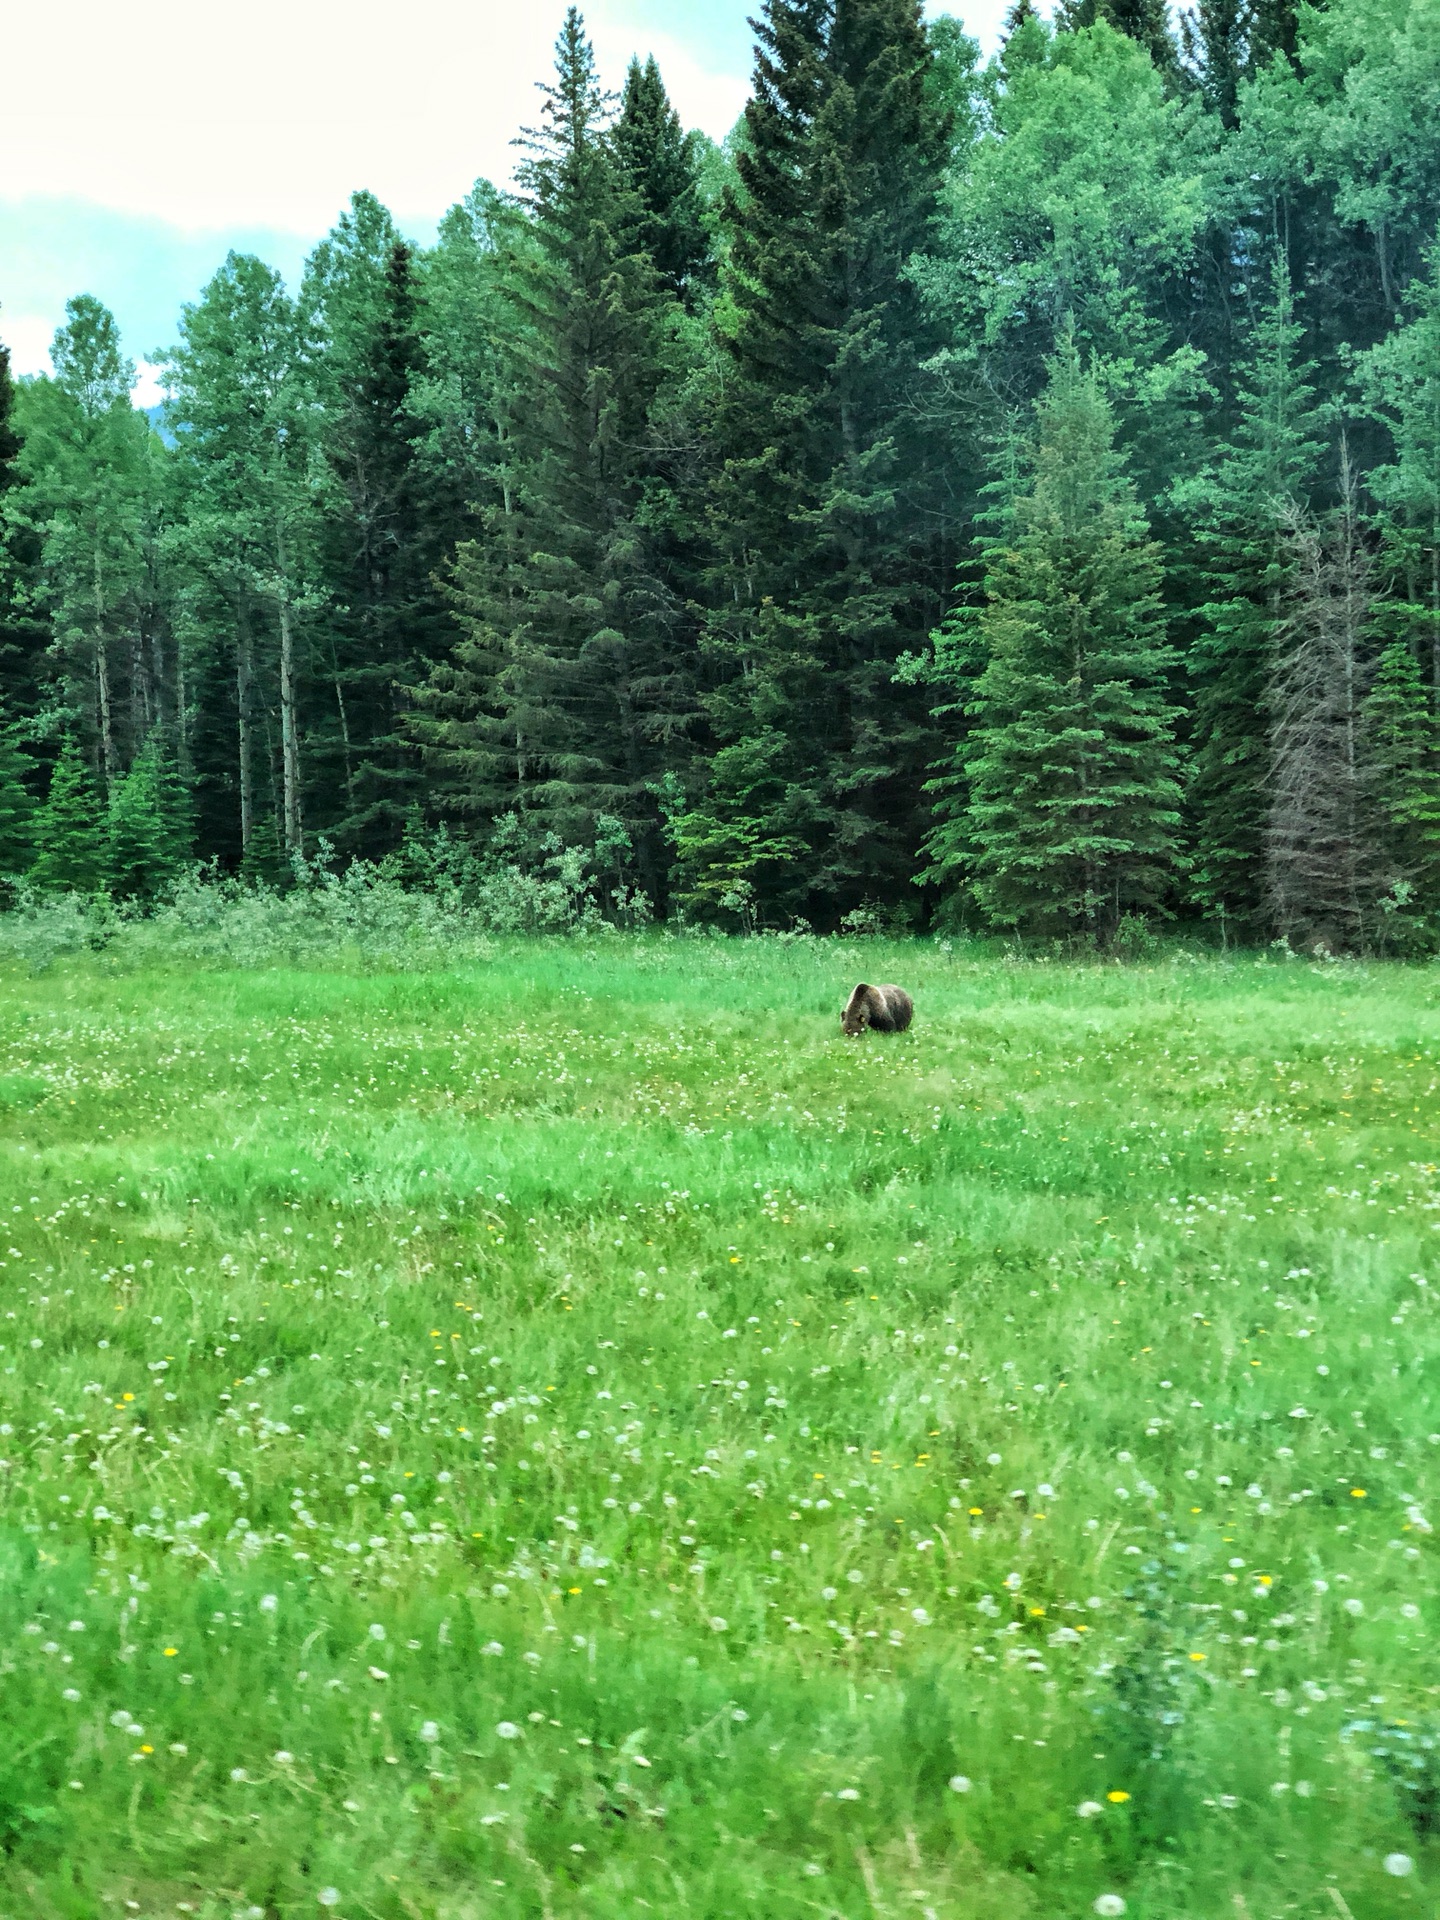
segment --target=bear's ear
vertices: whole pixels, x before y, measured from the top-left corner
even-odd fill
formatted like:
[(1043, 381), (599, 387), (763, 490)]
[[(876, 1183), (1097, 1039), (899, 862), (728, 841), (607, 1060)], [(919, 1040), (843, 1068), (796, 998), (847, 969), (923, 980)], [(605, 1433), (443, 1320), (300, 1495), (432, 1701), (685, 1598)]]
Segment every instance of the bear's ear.
[(856, 995), (868, 995), (872, 990), (868, 984), (864, 983), (859, 983), (854, 990), (852, 998)]

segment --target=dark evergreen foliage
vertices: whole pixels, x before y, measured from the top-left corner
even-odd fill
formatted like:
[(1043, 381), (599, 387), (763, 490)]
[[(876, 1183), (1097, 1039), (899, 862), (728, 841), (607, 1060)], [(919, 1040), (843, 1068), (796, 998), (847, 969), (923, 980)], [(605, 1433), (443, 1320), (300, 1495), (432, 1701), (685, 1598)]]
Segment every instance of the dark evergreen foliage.
[(681, 825), (682, 866), (692, 898), (715, 901), (739, 881), (758, 888), (770, 910), (802, 914), (827, 925), (871, 896), (901, 903), (915, 860), (914, 828), (933, 738), (921, 700), (893, 678), (899, 656), (920, 643), (943, 608), (949, 557), (937, 448), (918, 431), (920, 365), (929, 342), (905, 264), (928, 241), (950, 129), (926, 109), (933, 58), (915, 0), (771, 0), (760, 23), (756, 74), (726, 218), (732, 237), (722, 299), (721, 344), (729, 362), (716, 407), (716, 430), (725, 465), (715, 490), (714, 521), (719, 560), (707, 645), (719, 683), (708, 702), (719, 744), (705, 800)]
[(965, 703), (974, 727), (959, 752), (965, 778), (940, 786), (939, 823), (928, 841), (935, 882), (968, 889), (989, 921), (1030, 933), (1114, 937), (1125, 916), (1164, 910), (1178, 867), (1181, 789), (1168, 682), (1173, 665), (1163, 626), (1161, 558), (1115, 449), (1113, 418), (1092, 374), (1083, 370), (1072, 338), (1056, 357), (1037, 416), (1029, 479), (990, 545), (985, 608), (976, 621), (976, 648), (986, 664)]
[(455, 575), (462, 641), (430, 679), (418, 725), (457, 809), (486, 820), (517, 814), (526, 846), (539, 855), (553, 838), (592, 843), (605, 822), (618, 822), (634, 850), (634, 876), (653, 899), (664, 892), (665, 875), (655, 783), (683, 762), (694, 715), (693, 642), (662, 557), (667, 496), (653, 428), (671, 373), (678, 309), (645, 243), (657, 230), (620, 156), (580, 15), (572, 8), (563, 27), (540, 127), (529, 135), (522, 177), (531, 215), (531, 245), (516, 261), (509, 294), (516, 311), (513, 381), (505, 425), (504, 489), (481, 538), (462, 549)]
[(621, 113), (615, 128), (615, 144), (622, 171), (641, 208), (638, 236), (664, 286), (675, 298), (693, 305), (710, 280), (711, 244), (702, 206), (696, 137), (686, 133), (664, 87), (658, 66), (652, 55), (644, 65), (633, 59), (628, 71)]
[(554, 76), (511, 192), (479, 181), (419, 248), (362, 192), (310, 258), (296, 298), (261, 260), (232, 255), (182, 318), (161, 439), (132, 402), (133, 374), (112, 315), (90, 294), (69, 303), (47, 376), (16, 382), (0, 358), (0, 878), (154, 902), (195, 857), (282, 886), (317, 859), (389, 858), (396, 872), (491, 876), (511, 866), (630, 914), (637, 898), (741, 927), (966, 922), (1103, 943), (1168, 918), (1228, 939), (1418, 954), (1440, 951), (1440, 252), (1440, 86), (1432, 0), (1199, 0), (1173, 21), (1164, 0), (1013, 0), (993, 61), (950, 15), (923, 20), (920, 0), (766, 0), (749, 106), (723, 146), (683, 127), (652, 57), (631, 61), (619, 99), (605, 93), (578, 11), (566, 15)]
[(109, 874), (105, 811), (93, 774), (77, 742), (72, 737), (64, 742), (55, 766), (47, 800), (37, 816), (35, 831), (36, 860), (29, 877), (33, 885), (45, 891), (90, 893), (102, 888)]

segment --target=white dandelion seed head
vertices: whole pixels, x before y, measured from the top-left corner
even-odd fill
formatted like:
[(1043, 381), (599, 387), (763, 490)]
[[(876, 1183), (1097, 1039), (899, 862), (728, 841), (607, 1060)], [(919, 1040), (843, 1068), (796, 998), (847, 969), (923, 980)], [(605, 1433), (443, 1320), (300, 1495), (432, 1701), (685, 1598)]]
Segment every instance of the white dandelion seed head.
[(386, 1638), (386, 1629), (380, 1623), (372, 1623), (368, 1629), (368, 1634), (371, 1639), (382, 1643)]
[(440, 1735), (439, 1724), (432, 1720), (424, 1721), (419, 1730), (419, 1737), (422, 1742), (428, 1745), (433, 1745), (439, 1743)]
[(861, 1798), (859, 1791), (851, 1786), (839, 1790), (836, 1795), (837, 1800), (850, 1801), (857, 1801)]
[(317, 1897), (319, 1904), (325, 1907), (334, 1907), (339, 1904), (341, 1896), (339, 1890), (332, 1886), (321, 1889)]
[(268, 1613), (275, 1613), (278, 1609), (278, 1596), (272, 1593), (263, 1595), (259, 1603), (260, 1611)]
[(515, 1740), (521, 1736), (521, 1728), (515, 1723), (508, 1721), (501, 1721), (496, 1726), (495, 1731), (498, 1737), (504, 1740)]
[(712, 1616), (709, 1621), (710, 1628), (717, 1633), (722, 1633), (728, 1630), (728, 1621), (720, 1616)]
[(273, 1759), (276, 1764), (286, 1767), (294, 1762), (294, 1754), (288, 1750), (281, 1749), (274, 1752)]
[(1406, 1877), (1414, 1871), (1414, 1861), (1412, 1857), (1402, 1852), (1392, 1852), (1384, 1857), (1382, 1864), (1384, 1871), (1392, 1877)]
[(987, 1455), (987, 1464), (993, 1466), (997, 1466), (1002, 1463), (1002, 1455), (997, 1452), (993, 1452)]
[(1097, 1897), (1093, 1909), (1096, 1914), (1102, 1916), (1120, 1916), (1126, 1912), (1126, 1903), (1120, 1895), (1109, 1893)]
[(948, 1784), (951, 1791), (961, 1794), (968, 1793), (971, 1789), (973, 1784), (970, 1778), (962, 1774), (957, 1774), (950, 1777)]
[(1356, 1597), (1349, 1597), (1343, 1603), (1345, 1612), (1355, 1617), (1362, 1616), (1365, 1610), (1363, 1601)]
[(1102, 1804), (1092, 1800), (1087, 1800), (1080, 1802), (1076, 1809), (1077, 1816), (1083, 1819), (1090, 1819), (1100, 1814), (1103, 1810)]

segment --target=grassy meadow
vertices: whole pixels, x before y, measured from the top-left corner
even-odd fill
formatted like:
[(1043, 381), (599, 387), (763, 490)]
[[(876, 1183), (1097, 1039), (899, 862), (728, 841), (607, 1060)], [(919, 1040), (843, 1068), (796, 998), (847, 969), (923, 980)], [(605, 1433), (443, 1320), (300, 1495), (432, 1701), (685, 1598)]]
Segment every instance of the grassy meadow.
[[(1440, 1679), (1430, 1486), (1437, 1460), (1437, 970), (1174, 958), (1130, 967), (1017, 963), (933, 944), (647, 938), (483, 943), (430, 969), (369, 969), (357, 958), (252, 968), (100, 953), (0, 974), (0, 1699), (0, 1920), (197, 1915), (209, 1920), (610, 1920), (906, 1916), (938, 1920), (1374, 1920), (1433, 1915), (1440, 1876)], [(911, 1034), (842, 1041), (838, 1008), (856, 978), (900, 981), (918, 1002)]]

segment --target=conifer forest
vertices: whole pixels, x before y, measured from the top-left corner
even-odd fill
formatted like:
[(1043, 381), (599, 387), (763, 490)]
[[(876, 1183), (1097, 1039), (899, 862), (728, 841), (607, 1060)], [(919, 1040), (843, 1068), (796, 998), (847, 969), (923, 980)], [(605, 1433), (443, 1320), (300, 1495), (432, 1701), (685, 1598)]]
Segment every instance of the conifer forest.
[(274, 889), (353, 866), (541, 903), (578, 876), (605, 916), (778, 929), (983, 931), (1107, 948), (1176, 925), (1221, 944), (1405, 957), (1440, 943), (1440, 0), (1202, 0), (1173, 18), (1160, 0), (1063, 0), (1053, 21), (1015, 0), (997, 56), (914, 0), (764, 0), (749, 104), (723, 146), (682, 127), (653, 58), (605, 76), (572, 8), (508, 184), (477, 183), (417, 247), (372, 194), (357, 192), (293, 289), (261, 258), (231, 253), (185, 312), (163, 354), (164, 407), (132, 404), (134, 343), (93, 295), (76, 292), (44, 376), (0, 379), (0, 863), (9, 899), (99, 893), (142, 912), (194, 871)]

